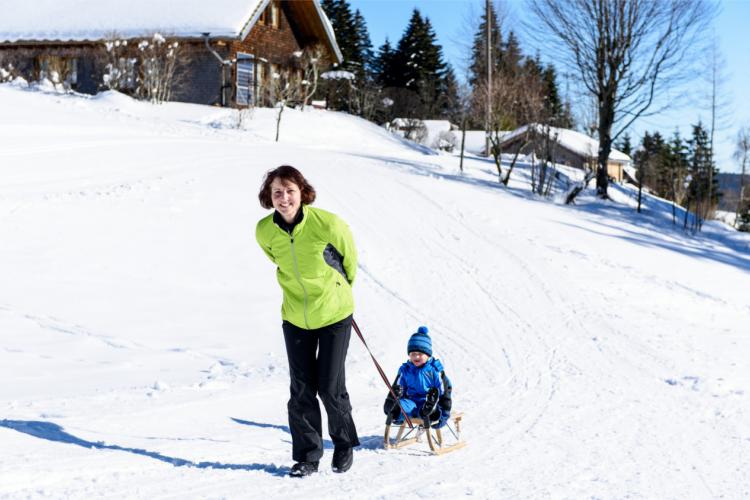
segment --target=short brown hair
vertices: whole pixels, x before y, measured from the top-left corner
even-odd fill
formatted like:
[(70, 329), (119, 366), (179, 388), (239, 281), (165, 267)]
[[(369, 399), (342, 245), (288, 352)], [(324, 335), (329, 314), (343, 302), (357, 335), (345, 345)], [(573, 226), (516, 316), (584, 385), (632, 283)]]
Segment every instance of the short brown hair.
[(259, 194), (259, 200), (262, 207), (268, 209), (273, 208), (271, 193), (271, 183), (278, 178), (283, 181), (295, 183), (301, 191), (301, 204), (310, 205), (315, 201), (316, 195), (315, 189), (309, 183), (299, 170), (289, 165), (283, 165), (267, 172), (264, 178)]

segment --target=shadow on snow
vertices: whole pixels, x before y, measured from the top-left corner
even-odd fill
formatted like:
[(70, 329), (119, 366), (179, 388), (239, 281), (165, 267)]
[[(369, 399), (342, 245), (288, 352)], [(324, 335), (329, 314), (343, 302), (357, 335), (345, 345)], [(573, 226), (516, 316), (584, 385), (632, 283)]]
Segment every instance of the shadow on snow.
[(121, 451), (149, 457), (172, 465), (176, 467), (192, 467), (204, 469), (217, 469), (255, 471), (262, 471), (277, 476), (287, 476), (290, 468), (267, 464), (256, 463), (250, 464), (228, 464), (217, 462), (195, 462), (179, 458), (167, 456), (160, 453), (136, 448), (132, 448), (106, 444), (102, 442), (94, 442), (85, 440), (68, 433), (59, 425), (50, 422), (13, 420), (0, 420), (0, 426), (32, 436), (54, 442), (71, 444), (90, 449), (100, 449)]
[[(263, 423), (239, 419), (231, 416), (231, 420), (239, 424), (262, 428), (268, 428), (280, 430), (288, 434), (290, 434), (289, 426), (283, 425)], [(383, 436), (360, 436), (360, 449), (378, 449), (382, 447), (383, 440)], [(324, 449), (333, 449), (334, 447), (333, 443), (328, 439), (324, 439), (323, 442)]]
[[(280, 467), (273, 464), (254, 463), (250, 464), (231, 464), (205, 461), (201, 462), (195, 462), (180, 458), (168, 456), (160, 453), (143, 449), (126, 447), (108, 444), (100, 441), (88, 441), (77, 437), (65, 431), (62, 426), (51, 422), (2, 419), (0, 422), (0, 426), (38, 438), (54, 442), (76, 445), (88, 449), (97, 449), (121, 451), (152, 458), (172, 465), (176, 467), (193, 467), (201, 469), (218, 469), (229, 470), (262, 471), (276, 476), (285, 477), (289, 472), (289, 467)], [(280, 430), (288, 434), (289, 430), (288, 426), (255, 422), (232, 418), (237, 423), (262, 428), (271, 428)], [(370, 449), (376, 449), (382, 446), (382, 436), (367, 436), (361, 438), (361, 444), (359, 448)], [(330, 440), (324, 440), (324, 448), (330, 449), (334, 447)]]

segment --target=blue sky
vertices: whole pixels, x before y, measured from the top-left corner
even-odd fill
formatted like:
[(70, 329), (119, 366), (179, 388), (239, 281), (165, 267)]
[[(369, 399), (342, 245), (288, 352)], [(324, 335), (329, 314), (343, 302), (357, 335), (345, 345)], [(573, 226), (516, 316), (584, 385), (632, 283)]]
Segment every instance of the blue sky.
[[(472, 21), (478, 18), (485, 0), (349, 0), (352, 9), (359, 9), (365, 17), (374, 48), (378, 48), (388, 37), (393, 44), (400, 38), (415, 7), (432, 22), (446, 58), (453, 66), (459, 78), (464, 73), (469, 51), (468, 46), (473, 35)], [(725, 0), (720, 3), (721, 10), (715, 22), (715, 27), (722, 53), (726, 61), (726, 81), (723, 85), (730, 100), (729, 106), (730, 114), (727, 118), (728, 125), (724, 130), (716, 131), (717, 164), (722, 172), (736, 172), (739, 168), (731, 157), (734, 147), (734, 138), (740, 126), (750, 127), (750, 98), (748, 90), (750, 86), (750, 0)], [(677, 127), (683, 136), (689, 135), (692, 124), (701, 118), (706, 122), (709, 117), (708, 112), (694, 105), (687, 104), (679, 109), (657, 116), (641, 119), (632, 127), (631, 136), (639, 138), (644, 130), (658, 130), (670, 137)], [(504, 30), (506, 34), (510, 27), (518, 27), (517, 31), (524, 51), (535, 52), (524, 33), (519, 21), (525, 14), (525, 2), (521, 0), (510, 0), (505, 3), (508, 14)], [(701, 84), (698, 77), (687, 90), (695, 94), (701, 91)]]

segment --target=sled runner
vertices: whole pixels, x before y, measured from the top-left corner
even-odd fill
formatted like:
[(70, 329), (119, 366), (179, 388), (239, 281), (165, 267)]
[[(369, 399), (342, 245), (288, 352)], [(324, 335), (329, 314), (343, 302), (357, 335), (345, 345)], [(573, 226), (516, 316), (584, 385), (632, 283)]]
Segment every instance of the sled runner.
[[(384, 440), (384, 449), (396, 449), (408, 446), (422, 441), (425, 435), (431, 454), (440, 455), (465, 447), (466, 443), (460, 439), (460, 430), (463, 413), (456, 413), (447, 421), (445, 427), (437, 428), (425, 424), (422, 419), (411, 417), (413, 428), (409, 429), (406, 422), (392, 424), (390, 417), (386, 421)], [(392, 425), (398, 429), (395, 439), (391, 439), (390, 435)]]

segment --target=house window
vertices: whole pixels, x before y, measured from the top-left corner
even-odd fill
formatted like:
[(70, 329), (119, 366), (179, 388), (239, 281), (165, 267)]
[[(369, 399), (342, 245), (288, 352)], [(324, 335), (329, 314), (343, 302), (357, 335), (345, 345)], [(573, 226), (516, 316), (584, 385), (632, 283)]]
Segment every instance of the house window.
[(254, 71), (255, 63), (253, 55), (244, 53), (238, 53), (236, 67), (236, 105), (248, 106), (255, 104), (254, 87), (255, 83), (254, 76)]
[(264, 25), (266, 24), (267, 16), (267, 9), (264, 9), (259, 18), (258, 21), (259, 24)]

